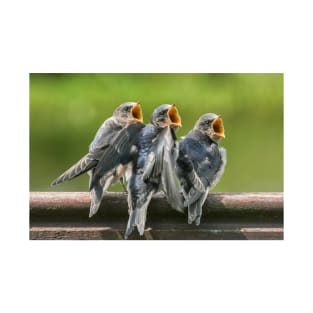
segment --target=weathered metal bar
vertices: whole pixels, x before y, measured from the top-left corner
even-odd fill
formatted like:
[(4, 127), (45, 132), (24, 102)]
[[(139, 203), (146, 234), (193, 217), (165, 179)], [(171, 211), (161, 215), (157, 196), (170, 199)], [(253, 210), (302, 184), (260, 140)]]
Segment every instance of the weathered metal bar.
[[(246, 213), (279, 214), (283, 214), (283, 193), (279, 192), (275, 193), (256, 192), (252, 193), (210, 193), (203, 207), (204, 215), (217, 213), (240, 214)], [(87, 215), (90, 204), (90, 198), (89, 193), (85, 192), (30, 192), (30, 212), (32, 215), (53, 214), (61, 213), (64, 214), (70, 214)], [(105, 195), (98, 214), (127, 215), (127, 196), (125, 193), (109, 192)], [(167, 214), (173, 211), (167, 201), (164, 195), (160, 193), (154, 196), (149, 207), (149, 211), (158, 214)]]

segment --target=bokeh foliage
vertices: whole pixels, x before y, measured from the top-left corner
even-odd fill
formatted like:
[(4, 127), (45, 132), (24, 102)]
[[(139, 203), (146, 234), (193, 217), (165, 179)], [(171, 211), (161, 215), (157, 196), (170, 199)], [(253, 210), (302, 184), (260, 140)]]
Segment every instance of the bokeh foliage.
[[(50, 182), (86, 153), (95, 133), (104, 120), (111, 115), (116, 106), (126, 101), (138, 101), (142, 103), (145, 122), (149, 122), (153, 109), (161, 103), (176, 103), (182, 118), (183, 126), (178, 133), (178, 137), (182, 136), (190, 130), (199, 116), (207, 112), (213, 112), (222, 115), (226, 132), (226, 139), (220, 142), (227, 150), (228, 161), (224, 176), (213, 191), (283, 191), (283, 74), (30, 74), (30, 191), (88, 191), (88, 176), (84, 175), (69, 182), (53, 188), (49, 186)], [(121, 190), (118, 185), (111, 190)]]

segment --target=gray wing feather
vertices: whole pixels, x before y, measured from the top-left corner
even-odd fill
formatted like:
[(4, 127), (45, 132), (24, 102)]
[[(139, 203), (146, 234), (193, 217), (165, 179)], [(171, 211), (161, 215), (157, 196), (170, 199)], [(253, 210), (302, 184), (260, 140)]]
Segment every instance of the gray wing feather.
[(187, 180), (189, 185), (194, 187), (197, 191), (201, 192), (205, 192), (206, 188), (201, 180), (201, 179), (197, 173), (190, 159), (187, 154), (185, 154), (182, 152), (177, 160), (177, 165), (176, 169), (179, 177), (182, 176)]
[(202, 207), (206, 199), (208, 194), (208, 190), (205, 192), (200, 194), (200, 196), (197, 201), (194, 202), (188, 206), (188, 223), (191, 224), (192, 224), (194, 221), (196, 226), (200, 225), (200, 222), (202, 214)]
[(123, 126), (120, 124), (118, 122), (114, 117), (111, 117), (104, 122), (98, 130), (94, 138), (89, 147), (89, 151), (93, 151), (98, 149), (102, 149), (112, 143), (112, 139), (116, 136), (117, 132), (122, 129)]
[(187, 178), (191, 183), (195, 190), (199, 191), (200, 192), (205, 192), (206, 189), (203, 183), (198, 175), (195, 170), (192, 170), (189, 174), (188, 172)]
[(52, 186), (59, 184), (72, 179), (78, 176), (87, 172), (96, 166), (101, 155), (110, 144), (112, 140), (116, 135), (116, 133), (122, 126), (118, 124), (118, 123), (114, 117), (110, 117), (112, 118), (107, 119), (98, 130), (94, 139), (90, 145), (89, 149), (89, 153), (71, 167), (59, 177), (51, 183), (51, 187)]
[(189, 206), (196, 202), (201, 196), (204, 192), (201, 192), (192, 187), (191, 187), (188, 193), (185, 197), (185, 201), (184, 204), (185, 206)]
[(55, 180), (51, 183), (51, 186), (53, 186), (64, 182), (72, 179), (82, 174), (87, 172), (91, 169), (96, 166), (97, 162), (98, 162), (92, 154), (88, 154), (85, 156), (75, 164), (71, 167)]
[(146, 183), (148, 181), (152, 182), (156, 180), (158, 181), (163, 169), (164, 149), (164, 142), (166, 133), (166, 129), (161, 132), (161, 134), (154, 139), (152, 145), (151, 150), (147, 158), (147, 160), (144, 168), (143, 179)]
[(92, 189), (98, 182), (101, 177), (121, 164), (122, 160), (128, 159), (128, 157), (130, 161), (133, 146), (138, 138), (140, 131), (145, 125), (140, 123), (136, 123), (128, 126), (119, 131), (114, 139), (114, 143), (107, 147), (103, 152), (96, 167), (91, 180), (90, 189)]
[[(90, 208), (89, 217), (91, 217), (96, 214), (99, 208), (105, 192), (107, 191), (110, 186), (110, 185), (114, 183), (116, 179), (112, 171), (108, 173), (100, 179), (99, 183), (95, 188), (91, 189), (90, 193), (91, 199), (91, 203)], [(92, 178), (92, 172), (88, 174), (90, 174), (90, 182)]]
[(174, 139), (170, 131), (166, 135), (166, 139), (164, 148), (163, 159), (163, 166), (161, 180), (162, 178), (162, 186), (166, 196), (172, 208), (180, 212), (184, 212), (184, 208), (183, 197), (179, 190), (178, 181), (176, 177), (176, 170), (175, 172), (176, 161), (178, 154), (178, 143)]
[(211, 163), (208, 158), (205, 158), (200, 164), (199, 162), (198, 172), (201, 173), (201, 174), (203, 178), (202, 179), (196, 174), (201, 182), (204, 190), (200, 192), (193, 184), (189, 191), (185, 200), (185, 206), (190, 206), (198, 201), (198, 200), (206, 191), (210, 189), (210, 186), (208, 185), (209, 181), (205, 178), (214, 176), (212, 174)]
[(216, 185), (220, 180), (224, 172), (225, 167), (227, 162), (227, 156), (225, 148), (219, 147), (219, 149), (221, 157), (221, 164), (219, 169), (215, 174), (213, 179), (209, 186), (209, 189), (211, 189), (216, 186)]
[(175, 168), (176, 160), (178, 153), (178, 144), (173, 137), (170, 127), (165, 127), (161, 132), (155, 139), (152, 144), (151, 151), (148, 157), (145, 167), (143, 175), (143, 179), (145, 182), (150, 181), (150, 182), (159, 181), (159, 177), (161, 176), (161, 184), (167, 198), (172, 208), (180, 212), (184, 212), (183, 205), (183, 198), (179, 190), (178, 183), (176, 176)]
[(129, 194), (128, 199), (129, 211), (130, 209), (128, 222), (125, 233), (124, 238), (127, 239), (128, 237), (132, 232), (135, 227), (137, 227), (137, 229), (140, 235), (143, 235), (145, 226), (148, 206), (151, 200), (153, 194), (153, 190), (149, 192), (142, 192), (141, 196), (136, 202), (136, 206), (134, 209), (133, 205), (133, 201), (132, 196), (130, 191)]
[(217, 184), (223, 174), (226, 163), (226, 150), (223, 148), (218, 148), (221, 156), (221, 163), (219, 167), (218, 171), (215, 172), (215, 168), (211, 165), (211, 161), (207, 158), (206, 158), (199, 164), (198, 171), (203, 178), (201, 180), (205, 189), (204, 193), (196, 189), (195, 186), (191, 187), (187, 195), (185, 195), (185, 206), (188, 206), (188, 223), (196, 222), (194, 223), (199, 226), (202, 213), (202, 207), (205, 201), (209, 191)]

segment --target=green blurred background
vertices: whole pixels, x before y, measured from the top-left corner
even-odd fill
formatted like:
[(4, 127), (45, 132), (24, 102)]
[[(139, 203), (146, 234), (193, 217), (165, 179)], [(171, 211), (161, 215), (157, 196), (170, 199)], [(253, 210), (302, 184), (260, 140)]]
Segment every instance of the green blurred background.
[[(222, 115), (225, 128), (226, 138), (219, 143), (227, 149), (227, 164), (224, 175), (213, 191), (283, 191), (283, 74), (30, 74), (30, 191), (88, 191), (88, 175), (83, 175), (71, 181), (52, 188), (49, 183), (62, 173), (87, 152), (89, 145), (102, 122), (109, 117), (118, 105), (127, 101), (140, 101), (143, 107), (144, 121), (149, 122), (153, 109), (161, 103), (175, 103), (181, 114), (183, 126), (177, 133), (178, 137), (184, 136), (193, 126), (198, 117), (207, 112), (213, 112)], [(110, 189), (118, 192), (123, 189), (117, 185)]]

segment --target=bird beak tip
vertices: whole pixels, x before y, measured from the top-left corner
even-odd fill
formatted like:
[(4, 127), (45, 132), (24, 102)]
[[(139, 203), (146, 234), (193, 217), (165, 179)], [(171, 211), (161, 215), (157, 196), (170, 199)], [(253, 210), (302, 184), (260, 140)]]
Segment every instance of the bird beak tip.
[(131, 113), (132, 111), (132, 115), (134, 119), (134, 121), (143, 123), (143, 116), (141, 106), (139, 102), (137, 102), (133, 107)]
[(219, 138), (224, 138), (225, 140), (226, 134), (225, 136), (223, 122), (220, 114), (213, 122), (213, 129), (215, 133)]
[(179, 114), (175, 104), (172, 104), (172, 105), (168, 112), (169, 121), (169, 125), (173, 127), (182, 127), (180, 115)]

